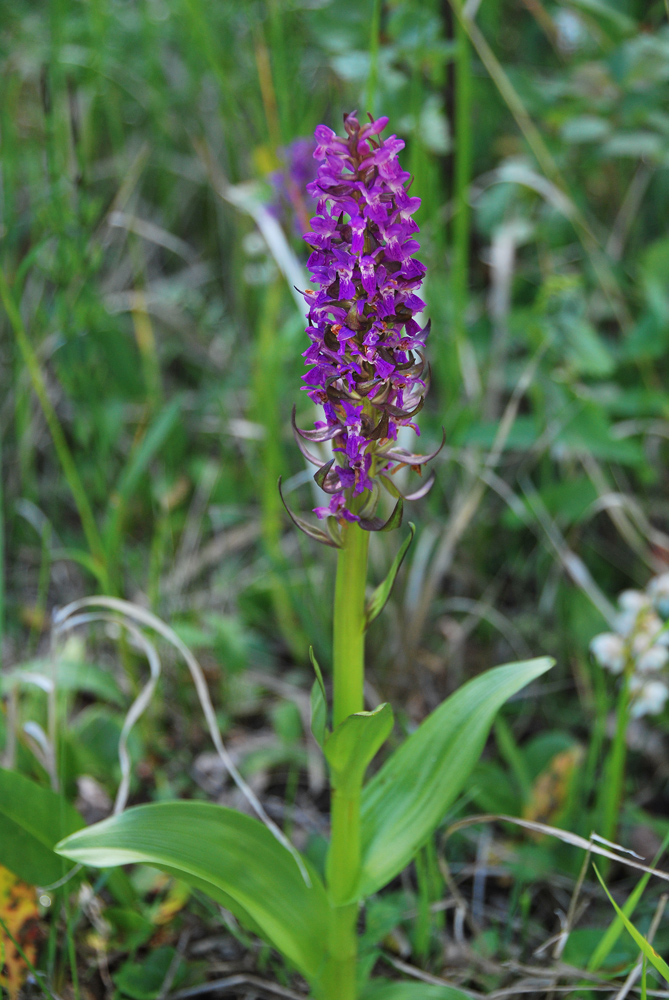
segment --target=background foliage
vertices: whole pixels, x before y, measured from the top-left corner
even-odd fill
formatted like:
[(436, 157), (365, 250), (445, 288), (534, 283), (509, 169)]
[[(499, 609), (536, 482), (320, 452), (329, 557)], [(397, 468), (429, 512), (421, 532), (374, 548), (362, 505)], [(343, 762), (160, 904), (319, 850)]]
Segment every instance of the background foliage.
[[(283, 512), (275, 485), (281, 473), (292, 508), (309, 511), (317, 497), (289, 431), (292, 405), (303, 427), (314, 418), (300, 386), (305, 326), (291, 286), (301, 283), (305, 249), (288, 214), (277, 243), (263, 206), (275, 199), (271, 179), (288, 144), (323, 122), (337, 128), (344, 110), (389, 114), (423, 204), (418, 217), (427, 280), (432, 386), (420, 423), (425, 451), (446, 435), (432, 492), (411, 511), (418, 531), (387, 610), (369, 630), (370, 699), (394, 701), (405, 732), (460, 683), (491, 664), (545, 652), (558, 658), (556, 671), (507, 709), (459, 812), (490, 810), (548, 820), (588, 837), (601, 815), (615, 685), (587, 658), (587, 641), (606, 626), (617, 593), (666, 569), (669, 558), (667, 483), (669, 300), (669, 23), (664, 0), (485, 0), (462, 9), (456, 0), (261, 0), (245, 3), (166, 0), (16, 3), (2, 11), (0, 325), (3, 581), (0, 596), (5, 713), (0, 716), (0, 746), (24, 774), (45, 782), (50, 763), (30, 753), (36, 731), (22, 731), (11, 755), (11, 711), (56, 735), (59, 786), (83, 808), (114, 794), (119, 775), (116, 748), (127, 705), (145, 670), (135, 647), (100, 630), (70, 641), (61, 658), (55, 723), (39, 688), (11, 679), (44, 668), (52, 607), (97, 591), (137, 601), (169, 621), (203, 661), (222, 726), (241, 763), (290, 828), (301, 808), (317, 865), (322, 784), (308, 731), (309, 642), (328, 666), (333, 557), (296, 534)], [(514, 888), (495, 883), (485, 904), (475, 888), (467, 975), (486, 992), (508, 981), (494, 960), (534, 961), (533, 950), (555, 930), (555, 900), (565, 912), (581, 860), (573, 851), (506, 829), (495, 844)], [(223, 776), (213, 772), (194, 694), (175, 665), (130, 740), (134, 801), (212, 795), (234, 802)], [(395, 892), (374, 902), (366, 920), (374, 945), (403, 925), (390, 949), (435, 972), (444, 967), (443, 877), (434, 846)], [(635, 725), (618, 837), (651, 859), (667, 831), (667, 715)], [(155, 941), (160, 894), (174, 891), (138, 877), (105, 897), (108, 938), (128, 961), (150, 940), (158, 993), (174, 956), (180, 928)], [(52, 924), (43, 967), (77, 982), (72, 928), (82, 928), (83, 906)], [(562, 959), (584, 968), (611, 917), (599, 888), (587, 882), (599, 905), (569, 937)], [(454, 871), (471, 864), (492, 842), (478, 832), (449, 841)], [(399, 544), (393, 535), (372, 538), (372, 574), (382, 580)], [(620, 939), (601, 964), (620, 973), (636, 953)], [(132, 966), (116, 962), (116, 989), (140, 1000)], [(640, 927), (646, 933), (657, 901), (652, 885), (640, 906)]]

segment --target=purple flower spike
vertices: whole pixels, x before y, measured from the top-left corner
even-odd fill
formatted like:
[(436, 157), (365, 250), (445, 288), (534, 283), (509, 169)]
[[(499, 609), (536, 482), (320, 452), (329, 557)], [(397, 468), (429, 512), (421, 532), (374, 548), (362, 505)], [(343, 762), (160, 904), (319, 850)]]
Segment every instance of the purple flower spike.
[[(394, 135), (384, 140), (379, 137), (389, 120), (381, 117), (361, 127), (355, 112), (344, 116), (345, 138), (323, 125), (316, 127), (314, 158), (319, 161), (317, 176), (306, 188), (319, 207), (303, 240), (313, 249), (307, 265), (317, 289), (304, 292), (309, 309), (307, 333), (311, 344), (304, 356), (309, 372), (303, 377), (310, 399), (324, 407), (325, 420), (317, 422), (318, 432), (295, 432), (309, 440), (332, 440), (334, 459), (322, 466), (315, 478), (332, 496), (328, 505), (314, 509), (319, 519), (334, 518), (340, 523), (356, 521), (368, 530), (380, 530), (381, 520), (374, 515), (381, 484), (398, 499), (398, 511), (384, 527), (394, 526), (401, 514), (401, 496), (387, 476), (406, 463), (419, 471), (420, 457), (397, 449), (398, 428), (408, 425), (417, 430), (411, 419), (421, 408), (428, 378), (422, 352), (430, 325), (421, 328), (414, 318), (425, 306), (418, 294), (426, 269), (413, 255), (420, 247), (414, 236), (419, 230), (412, 218), (421, 200), (408, 194), (410, 176), (399, 167), (398, 155), (405, 143)], [(315, 465), (321, 463), (301, 444), (302, 451)]]

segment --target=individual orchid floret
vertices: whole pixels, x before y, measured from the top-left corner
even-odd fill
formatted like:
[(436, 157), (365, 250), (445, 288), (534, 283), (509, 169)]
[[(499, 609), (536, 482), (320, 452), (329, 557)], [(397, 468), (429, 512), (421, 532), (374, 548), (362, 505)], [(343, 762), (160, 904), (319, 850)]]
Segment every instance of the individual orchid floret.
[[(398, 155), (405, 143), (395, 136), (379, 138), (389, 119), (379, 118), (361, 126), (355, 113), (344, 115), (344, 137), (322, 124), (316, 128), (315, 158), (320, 162), (316, 178), (306, 187), (319, 209), (303, 239), (313, 248), (307, 264), (315, 287), (303, 293), (309, 307), (307, 333), (311, 344), (303, 354), (309, 369), (304, 379), (309, 397), (324, 409), (314, 431), (295, 430), (298, 443), (307, 460), (320, 467), (314, 479), (331, 498), (328, 504), (314, 509), (319, 518), (341, 522), (355, 520), (368, 531), (387, 526), (374, 516), (381, 485), (397, 499), (401, 518), (401, 500), (426, 494), (431, 481), (409, 497), (403, 497), (389, 476), (404, 464), (417, 469), (432, 457), (412, 454), (397, 444), (400, 428), (410, 427), (419, 434), (414, 418), (423, 406), (428, 374), (423, 352), (430, 324), (422, 327), (417, 318), (426, 305), (418, 295), (426, 268), (414, 255), (420, 246), (414, 237), (419, 230), (412, 217), (420, 205), (420, 198), (409, 196), (410, 176), (400, 166)], [(307, 444), (330, 442), (334, 458), (325, 463)]]

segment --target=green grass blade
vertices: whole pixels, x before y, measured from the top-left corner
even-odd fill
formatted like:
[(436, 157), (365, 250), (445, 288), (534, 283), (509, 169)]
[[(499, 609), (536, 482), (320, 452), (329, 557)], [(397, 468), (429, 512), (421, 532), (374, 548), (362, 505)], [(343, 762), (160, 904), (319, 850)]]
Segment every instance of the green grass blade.
[(0, 295), (21, 354), (29, 374), (33, 389), (37, 397), (53, 440), (55, 449), (69, 487), (78, 510), (86, 540), (92, 555), (99, 564), (103, 574), (106, 568), (104, 548), (90, 504), (59, 420), (49, 397), (37, 357), (28, 338), (24, 325), (4, 272), (0, 268)]
[(596, 866), (592, 864), (598, 879), (616, 912), (630, 935), (639, 947), (643, 955), (666, 980), (669, 984), (669, 966), (661, 957), (631, 922), (613, 899), (606, 886)]
[(135, 490), (150, 461), (163, 444), (175, 425), (182, 405), (182, 396), (177, 396), (161, 410), (141, 440), (132, 453), (128, 462), (120, 477), (116, 488), (113, 492), (108, 511), (104, 534), (107, 552), (111, 554), (118, 549), (124, 513), (128, 502)]
[[(612, 922), (590, 958), (587, 967), (588, 972), (594, 972), (601, 968), (617, 941), (624, 927), (622, 917), (616, 916)], [(631, 918), (650, 878), (650, 873), (646, 873), (641, 879), (628, 898), (622, 910), (623, 914), (628, 918)], [(655, 867), (669, 843), (669, 832), (665, 837), (650, 867)]]

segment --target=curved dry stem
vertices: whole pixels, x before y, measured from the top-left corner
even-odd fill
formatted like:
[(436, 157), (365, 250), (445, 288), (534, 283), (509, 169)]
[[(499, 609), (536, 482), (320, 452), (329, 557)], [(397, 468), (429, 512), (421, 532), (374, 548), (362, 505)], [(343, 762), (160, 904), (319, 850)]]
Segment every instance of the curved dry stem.
[(280, 843), (291, 853), (307, 885), (312, 884), (303, 861), (298, 852), (285, 835), (267, 814), (258, 798), (242, 777), (225, 747), (219, 729), (204, 674), (196, 658), (172, 628), (151, 612), (125, 600), (104, 596), (94, 596), (77, 600), (54, 612), (54, 632), (56, 636), (68, 629), (68, 619), (87, 608), (108, 608), (156, 632), (169, 642), (182, 656), (190, 672), (214, 747), (231, 777), (260, 819)]

